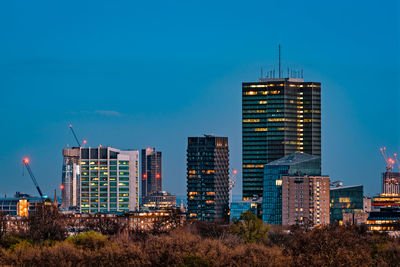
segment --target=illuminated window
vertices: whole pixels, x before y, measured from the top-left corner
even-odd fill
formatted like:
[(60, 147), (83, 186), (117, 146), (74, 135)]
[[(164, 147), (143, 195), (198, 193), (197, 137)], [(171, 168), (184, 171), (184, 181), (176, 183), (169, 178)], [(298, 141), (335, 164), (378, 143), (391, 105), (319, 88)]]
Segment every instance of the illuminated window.
[(351, 202), (350, 198), (348, 197), (340, 197), (339, 200), (340, 203), (346, 203)]
[(264, 132), (268, 131), (268, 128), (255, 128), (255, 130), (253, 131), (260, 132)]
[(260, 119), (245, 119), (244, 118), (243, 123), (255, 123), (260, 122)]
[(257, 93), (253, 91), (249, 91), (244, 93), (246, 95), (256, 95)]

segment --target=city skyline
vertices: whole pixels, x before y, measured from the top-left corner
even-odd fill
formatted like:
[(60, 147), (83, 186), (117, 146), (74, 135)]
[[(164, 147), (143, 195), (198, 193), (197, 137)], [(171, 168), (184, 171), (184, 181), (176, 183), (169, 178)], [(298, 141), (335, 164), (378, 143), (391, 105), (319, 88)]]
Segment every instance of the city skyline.
[[(75, 20), (66, 19), (66, 11), (59, 19), (57, 10), (70, 8), (53, 2), (44, 10), (28, 2), (24, 4), (8, 3), (1, 13), (0, 22), (8, 26), (0, 38), (0, 86), (3, 96), (0, 101), (0, 109), (3, 113), (0, 122), (4, 129), (0, 134), (3, 144), (0, 161), (4, 176), (0, 194), (12, 195), (17, 191), (36, 194), (35, 189), (26, 173), (22, 176), (22, 158), (30, 156), (32, 169), (46, 195), (52, 195), (54, 188), (60, 189), (62, 162), (61, 149), (76, 145), (67, 125), (72, 123), (80, 140), (87, 139), (90, 147), (107, 146), (140, 149), (144, 147), (155, 147), (163, 152), (163, 174), (165, 190), (178, 195), (185, 195), (186, 167), (186, 137), (213, 133), (217, 136), (227, 136), (230, 141), (231, 168), (238, 169), (237, 185), (234, 189), (234, 195), (241, 195), (241, 82), (257, 82), (261, 67), (270, 68), (277, 65), (277, 45), (282, 44), (282, 60), (284, 65), (304, 70), (304, 79), (322, 82), (322, 159), (323, 173), (329, 174), (332, 180), (343, 180), (345, 185), (365, 184), (365, 195), (374, 195), (381, 190), (381, 174), (385, 169), (385, 164), (379, 153), (379, 147), (386, 146), (391, 153), (400, 151), (399, 129), (400, 119), (396, 108), (399, 98), (399, 51), (397, 3), (390, 0), (386, 6), (374, 6), (371, 1), (360, 4), (340, 2), (333, 6), (330, 14), (322, 14), (327, 5), (314, 2), (304, 4), (293, 3), (286, 9), (290, 15), (283, 26), (274, 13), (284, 7), (277, 4), (258, 3), (243, 9), (238, 5), (215, 4), (211, 10), (204, 6), (197, 8), (208, 15), (208, 21), (200, 23), (202, 16), (196, 15), (192, 18), (176, 5), (168, 6), (161, 5), (150, 10), (145, 6), (131, 6), (137, 19), (116, 4), (86, 5), (80, 10), (73, 10)], [(102, 31), (98, 30), (95, 24), (108, 15), (112, 18), (107, 26), (101, 25)], [(315, 18), (296, 21), (306, 11), (312, 12)], [(145, 27), (137, 27), (146, 15), (153, 20)], [(340, 13), (343, 20), (336, 25), (330, 23), (334, 15)], [(161, 45), (155, 44), (170, 35), (169, 40)], [(163, 12), (166, 7), (176, 18)], [(149, 14), (141, 15), (140, 9), (146, 9)], [(183, 8), (196, 8), (186, 3)], [(115, 11), (123, 13), (117, 19)], [(267, 17), (263, 9), (271, 12)], [(23, 38), (15, 33), (25, 33)], [(184, 19), (188, 25), (180, 25)]]

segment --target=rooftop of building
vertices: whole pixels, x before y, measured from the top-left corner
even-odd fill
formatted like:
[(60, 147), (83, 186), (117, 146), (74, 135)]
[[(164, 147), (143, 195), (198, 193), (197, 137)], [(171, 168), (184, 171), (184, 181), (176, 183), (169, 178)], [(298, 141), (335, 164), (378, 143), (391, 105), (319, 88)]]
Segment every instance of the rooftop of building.
[(333, 187), (329, 189), (332, 190), (336, 190), (345, 189), (349, 189), (359, 187), (363, 187), (363, 185), (353, 185), (351, 186), (347, 186)]
[(16, 192), (16, 194), (14, 196), (10, 197), (5, 196), (0, 198), (1, 201), (8, 200), (18, 200), (22, 199), (33, 200), (42, 200), (42, 198), (38, 196), (33, 196), (29, 194), (19, 193), (21, 192)]
[(154, 192), (153, 192), (147, 195), (148, 196), (176, 196), (166, 191), (156, 191)]
[(286, 82), (284, 81), (291, 82), (304, 82), (304, 79), (302, 78), (261, 78), (260, 77), (259, 82)]
[(232, 203), (262, 203), (262, 198), (260, 197), (254, 197), (251, 199), (236, 201), (232, 201)]
[(304, 162), (308, 162), (307, 161), (319, 159), (319, 157), (317, 156), (312, 155), (304, 153), (298, 152), (297, 152), (287, 156), (271, 162), (270, 163), (266, 165), (269, 166), (286, 165), (288, 166)]

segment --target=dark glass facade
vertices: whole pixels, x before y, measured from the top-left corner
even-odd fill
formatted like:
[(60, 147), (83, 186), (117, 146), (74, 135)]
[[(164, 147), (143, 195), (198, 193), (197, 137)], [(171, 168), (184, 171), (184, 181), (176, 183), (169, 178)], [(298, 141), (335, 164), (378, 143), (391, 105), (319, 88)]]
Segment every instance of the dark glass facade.
[(141, 162), (142, 167), (141, 171), (142, 177), (142, 189), (141, 187), (142, 200), (148, 195), (162, 190), (162, 153), (150, 148), (142, 149), (141, 153), (142, 155), (142, 164)]
[(242, 213), (249, 211), (254, 214), (258, 216), (257, 217), (261, 218), (262, 210), (262, 200), (261, 198), (259, 199), (250, 200), (236, 201), (232, 202), (230, 208), (230, 218), (231, 222), (234, 222), (235, 220), (239, 220)]
[(317, 176), (321, 175), (321, 160), (319, 157), (298, 152), (267, 164), (264, 168), (264, 180), (263, 203), (263, 210), (262, 217), (264, 221), (269, 224), (282, 225), (282, 176), (298, 176), (302, 175)]
[(264, 165), (288, 155), (298, 152), (321, 156), (321, 84), (317, 82), (306, 82), (302, 79), (283, 78), (281, 79), (262, 79), (258, 82), (242, 84), (242, 145), (243, 151), (242, 155), (243, 169), (243, 199), (251, 199), (254, 195), (263, 196)]
[(187, 151), (187, 193), (188, 219), (196, 219), (204, 221), (229, 221), (229, 158), (228, 137), (218, 137), (207, 135), (203, 137), (189, 137)]
[(358, 213), (363, 212), (363, 185), (357, 186), (350, 186), (334, 188), (330, 188), (330, 220), (331, 224), (342, 224), (343, 220), (343, 213)]

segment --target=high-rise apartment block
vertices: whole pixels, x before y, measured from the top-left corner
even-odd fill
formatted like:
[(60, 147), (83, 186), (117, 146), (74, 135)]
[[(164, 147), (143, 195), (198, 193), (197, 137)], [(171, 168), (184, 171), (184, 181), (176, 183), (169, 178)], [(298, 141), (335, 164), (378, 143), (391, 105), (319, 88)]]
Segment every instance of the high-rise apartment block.
[(263, 190), (264, 165), (281, 158), (297, 152), (301, 152), (321, 157), (321, 84), (317, 82), (306, 82), (302, 79), (296, 78), (261, 78), (258, 82), (242, 83), (242, 138), (243, 153), (242, 157), (243, 167), (243, 199), (251, 199), (255, 195), (262, 196)]
[(229, 158), (228, 137), (217, 137), (210, 135), (206, 135), (203, 137), (189, 137), (187, 151), (187, 202), (188, 212), (187, 214), (189, 219), (196, 219), (204, 221), (229, 221)]
[(282, 176), (321, 176), (321, 160), (319, 157), (303, 153), (297, 152), (293, 154), (271, 162), (264, 167), (264, 173), (263, 209), (262, 218), (268, 224), (282, 225), (282, 212), (283, 208), (282, 197)]
[(87, 148), (79, 147), (63, 150), (64, 162), (63, 166), (62, 187), (62, 192), (63, 208), (67, 209), (75, 207), (82, 213), (115, 212), (125, 212), (138, 210), (139, 204), (138, 198), (139, 188), (139, 151), (135, 150), (121, 150), (110, 147), (100, 147), (96, 148)]
[(382, 174), (382, 193), (385, 194), (400, 194), (400, 172), (394, 172), (388, 171), (383, 173)]
[(282, 176), (282, 225), (292, 225), (296, 224), (315, 225), (324, 225), (329, 224), (330, 220), (329, 197), (329, 177), (325, 176)]
[(150, 148), (142, 149), (142, 155), (141, 159), (142, 163), (142, 167), (141, 171), (142, 177), (142, 186), (141, 191), (142, 199), (148, 195), (162, 190), (162, 153)]

